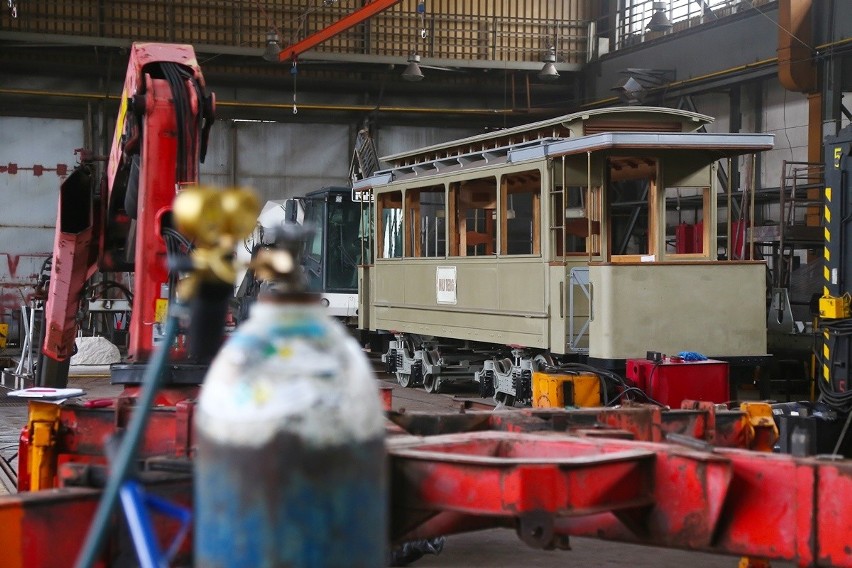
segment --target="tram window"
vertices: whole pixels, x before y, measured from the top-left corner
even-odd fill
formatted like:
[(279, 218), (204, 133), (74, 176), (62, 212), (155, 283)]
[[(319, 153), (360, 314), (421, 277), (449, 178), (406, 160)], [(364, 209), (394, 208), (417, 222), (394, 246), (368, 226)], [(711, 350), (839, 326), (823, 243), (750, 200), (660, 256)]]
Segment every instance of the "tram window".
[(707, 250), (710, 233), (710, 227), (704, 224), (704, 212), (710, 209), (710, 187), (667, 187), (665, 191), (666, 207), (666, 256), (679, 255), (696, 255), (705, 256)]
[(407, 251), (407, 256), (422, 257), (446, 256), (445, 216), (445, 192), (442, 184), (425, 188), (410, 189), (406, 191), (406, 201)]
[(450, 222), (454, 225), (450, 229), (451, 238), (450, 245), (450, 256), (475, 256), (492, 255), (496, 253), (496, 194), (497, 180), (493, 177), (474, 179), (452, 184), (450, 190)]
[(501, 231), (501, 254), (516, 255), (540, 254), (540, 218), (541, 176), (539, 170), (533, 170), (504, 176), (501, 180), (501, 220), (504, 224)]
[(591, 223), (589, 217), (587, 205), (587, 188), (583, 186), (570, 186), (563, 191), (561, 186), (556, 186), (551, 195), (552, 200), (551, 207), (552, 220), (551, 225), (552, 248), (554, 258), (570, 255), (588, 255), (588, 248), (587, 244), (590, 240), (593, 254), (598, 254), (600, 246), (600, 199), (596, 190), (591, 199)]
[(649, 203), (655, 203), (657, 194), (656, 183), (656, 160), (643, 157), (622, 156), (609, 158), (609, 181), (608, 185), (610, 234), (610, 253), (612, 257), (620, 256), (622, 260), (634, 260), (645, 255), (654, 255), (656, 250), (656, 232), (658, 224), (656, 209), (649, 207)]
[(378, 256), (382, 258), (398, 258), (402, 257), (403, 232), (402, 227), (403, 215), (401, 191), (395, 191), (376, 195), (378, 209), (377, 216), (378, 225), (376, 229)]

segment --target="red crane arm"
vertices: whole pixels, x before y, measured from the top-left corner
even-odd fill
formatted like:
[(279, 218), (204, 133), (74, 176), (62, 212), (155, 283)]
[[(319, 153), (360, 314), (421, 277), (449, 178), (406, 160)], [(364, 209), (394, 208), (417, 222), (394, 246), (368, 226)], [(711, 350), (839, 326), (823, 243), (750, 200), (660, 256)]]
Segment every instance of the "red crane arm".
[(391, 7), (401, 0), (374, 0), (329, 26), (292, 45), (286, 47), (279, 52), (279, 62), (288, 62), (317, 45)]
[(45, 334), (40, 361), (39, 385), (64, 387), (67, 381), (68, 367), (73, 348), (79, 309), (85, 285), (98, 268), (110, 272), (135, 271), (133, 287), (133, 311), (129, 329), (128, 358), (133, 362), (144, 362), (153, 350), (169, 292), (169, 276), (166, 264), (167, 247), (163, 234), (163, 221), (169, 213), (179, 185), (196, 183), (213, 115), (214, 98), (205, 94), (205, 83), (191, 45), (136, 43), (132, 46), (114, 137), (100, 197), (102, 208), (99, 214), (94, 203), (96, 180), (91, 162), (83, 164), (62, 184), (52, 267), (45, 312)]

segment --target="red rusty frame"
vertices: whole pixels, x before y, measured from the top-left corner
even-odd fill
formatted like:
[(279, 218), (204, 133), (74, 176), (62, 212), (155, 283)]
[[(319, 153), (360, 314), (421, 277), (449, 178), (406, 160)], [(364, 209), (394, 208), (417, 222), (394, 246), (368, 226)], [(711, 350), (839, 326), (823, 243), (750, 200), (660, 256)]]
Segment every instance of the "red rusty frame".
[[(59, 423), (55, 437), (52, 441), (51, 463), (43, 465), (52, 472), (53, 482), (47, 487), (55, 487), (59, 485), (58, 473), (62, 465), (72, 463), (105, 464), (104, 451), (105, 444), (111, 436), (125, 428), (133, 411), (133, 399), (119, 397), (111, 408), (90, 408), (75, 406), (63, 406), (59, 413)], [(189, 457), (192, 452), (192, 423), (195, 404), (193, 400), (186, 399), (173, 406), (154, 407), (150, 412), (148, 426), (139, 447), (139, 457), (143, 459), (157, 456), (178, 457)], [(30, 474), (28, 470), (28, 458), (33, 446), (33, 440), (25, 427), (19, 442), (19, 467), (18, 472), (19, 492), (30, 491)]]
[[(522, 540), (539, 547), (564, 546), (568, 536), (576, 535), (675, 548), (794, 561), (803, 566), (852, 566), (852, 462), (831, 462), (738, 450), (703, 452), (664, 444), (570, 437), (565, 435), (478, 432), (423, 438), (400, 437), (390, 441), (394, 541), (433, 537), (485, 526), (516, 526)], [(622, 476), (611, 470), (613, 455), (621, 457)]]
[(431, 435), (488, 430), (515, 432), (559, 431), (591, 436), (626, 437), (643, 441), (664, 442), (675, 434), (720, 447), (749, 448), (754, 438), (750, 433), (748, 415), (741, 410), (717, 410), (713, 404), (686, 409), (664, 410), (654, 405), (639, 405), (614, 408), (556, 409), (516, 409), (504, 411), (466, 411), (462, 413), (408, 412), (388, 412), (389, 419), (406, 432), (417, 435)]
[[(66, 489), (23, 493), (0, 498), (0, 556), (3, 568), (67, 568), (78, 555), (94, 515), (101, 494), (99, 490), (86, 488), (64, 488)], [(135, 561), (135, 552), (123, 522), (111, 523), (105, 550), (97, 566), (126, 565)], [(183, 479), (172, 478), (145, 484), (145, 490), (183, 506), (190, 506), (192, 497), (191, 481), (184, 475)], [(157, 516), (154, 525), (161, 544), (171, 541), (179, 530), (177, 521)], [(187, 564), (191, 553), (191, 543), (188, 538), (180, 548), (178, 561)]]
[[(393, 540), (398, 541), (497, 527), (515, 527), (524, 541), (534, 546), (566, 547), (570, 536), (575, 535), (708, 552), (797, 561), (802, 565), (852, 566), (852, 461), (829, 462), (709, 446), (707, 440), (714, 437), (717, 444), (746, 445), (745, 412), (716, 411), (714, 407), (663, 412), (650, 406), (576, 410), (547, 409), (431, 414), (389, 412), (390, 417), (419, 433), (458, 432), (424, 437), (398, 435), (388, 438), (392, 484)], [(60, 519), (62, 523), (87, 527), (94, 508), (65, 498), (66, 490), (18, 494), (12, 501), (0, 498), (0, 521), (21, 523), (31, 542), (51, 541), (58, 556), (74, 558), (81, 539), (56, 537), (56, 528), (46, 519)], [(55, 446), (58, 464), (102, 464), (102, 440), (125, 425), (133, 406), (127, 400), (109, 408), (63, 407)], [(147, 456), (190, 457), (192, 452), (191, 424), (194, 401), (187, 400), (156, 410), (140, 454)], [(709, 451), (667, 444), (619, 439), (625, 436), (663, 441), (674, 433)], [(0, 541), (23, 550), (19, 566), (40, 565), (31, 552), (8, 536)], [(189, 486), (174, 490), (177, 500), (189, 501)], [(74, 468), (63, 467), (62, 480), (74, 479)], [(29, 448), (22, 444), (23, 462)]]

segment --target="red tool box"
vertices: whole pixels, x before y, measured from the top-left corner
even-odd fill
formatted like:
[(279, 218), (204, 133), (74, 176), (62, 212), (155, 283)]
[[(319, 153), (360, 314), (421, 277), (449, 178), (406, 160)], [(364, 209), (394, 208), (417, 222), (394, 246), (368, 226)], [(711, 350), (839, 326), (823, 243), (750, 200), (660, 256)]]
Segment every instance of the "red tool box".
[(685, 361), (677, 357), (664, 357), (658, 361), (646, 359), (629, 359), (627, 363), (626, 376), (653, 399), (672, 408), (679, 408), (684, 399), (723, 403), (731, 400), (729, 389), (729, 370), (727, 362), (715, 360), (693, 361)]

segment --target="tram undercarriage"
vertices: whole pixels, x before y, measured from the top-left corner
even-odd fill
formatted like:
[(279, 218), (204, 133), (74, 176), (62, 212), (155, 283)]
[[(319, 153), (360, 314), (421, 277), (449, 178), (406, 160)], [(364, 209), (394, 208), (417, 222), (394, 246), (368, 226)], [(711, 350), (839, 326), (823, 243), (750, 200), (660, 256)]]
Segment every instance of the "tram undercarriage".
[(381, 356), (387, 373), (394, 375), (401, 386), (408, 388), (422, 386), (428, 393), (438, 393), (449, 384), (464, 383), (478, 383), (479, 394), (484, 398), (491, 397), (500, 405), (511, 406), (515, 404), (529, 405), (532, 401), (532, 373), (554, 367), (557, 361), (551, 354), (540, 350), (506, 347), (470, 342), (448, 342), (439, 338), (397, 333), (389, 344), (387, 352)]

